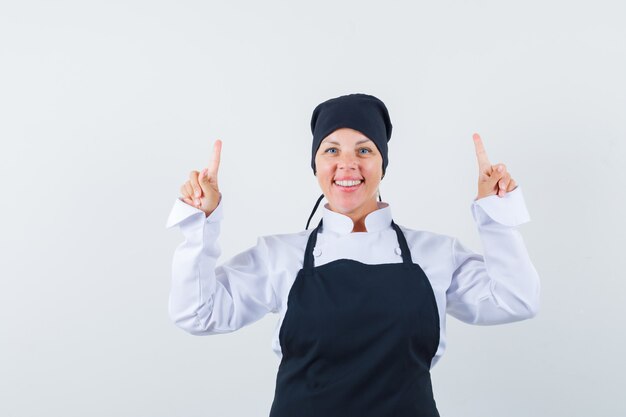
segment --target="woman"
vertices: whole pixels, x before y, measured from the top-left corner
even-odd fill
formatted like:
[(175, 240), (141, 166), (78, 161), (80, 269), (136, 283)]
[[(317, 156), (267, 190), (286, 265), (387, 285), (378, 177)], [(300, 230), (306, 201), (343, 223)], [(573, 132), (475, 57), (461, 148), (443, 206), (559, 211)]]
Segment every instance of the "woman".
[(531, 318), (538, 312), (539, 280), (516, 226), (529, 220), (521, 191), (503, 164), (491, 165), (478, 135), (473, 135), (479, 166), (478, 194), (471, 207), (485, 251), (484, 257), (467, 249), (456, 238), (399, 226), (392, 220), (390, 204), (381, 201), (378, 189), (388, 164), (387, 145), (393, 128), (385, 104), (375, 97), (363, 94), (352, 94), (327, 100), (316, 107), (310, 124), (313, 134), (312, 167), (326, 200), (320, 224), (312, 231), (259, 237), (256, 245), (216, 267), (220, 251), (217, 241), (223, 211), (217, 179), (222, 141), (216, 141), (211, 166), (201, 172), (192, 171), (170, 215), (167, 227), (179, 226), (186, 239), (174, 254), (169, 310), (174, 323), (191, 334), (202, 335), (230, 332), (256, 321), (269, 312), (280, 314), (273, 340), (273, 349), (281, 360), (270, 416), (361, 416), (438, 416), (429, 373), (445, 349), (445, 313), (471, 324), (498, 324)]

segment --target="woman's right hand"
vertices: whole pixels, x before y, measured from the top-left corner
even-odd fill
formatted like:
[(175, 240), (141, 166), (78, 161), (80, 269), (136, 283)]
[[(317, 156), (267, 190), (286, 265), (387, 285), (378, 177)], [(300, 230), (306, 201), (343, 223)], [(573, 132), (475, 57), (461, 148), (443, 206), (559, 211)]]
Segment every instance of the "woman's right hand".
[(213, 154), (211, 162), (208, 167), (199, 172), (197, 171), (191, 171), (189, 180), (184, 183), (181, 187), (182, 200), (186, 203), (201, 210), (208, 216), (214, 211), (218, 204), (220, 197), (218, 185), (218, 173), (222, 141), (218, 139), (214, 144)]

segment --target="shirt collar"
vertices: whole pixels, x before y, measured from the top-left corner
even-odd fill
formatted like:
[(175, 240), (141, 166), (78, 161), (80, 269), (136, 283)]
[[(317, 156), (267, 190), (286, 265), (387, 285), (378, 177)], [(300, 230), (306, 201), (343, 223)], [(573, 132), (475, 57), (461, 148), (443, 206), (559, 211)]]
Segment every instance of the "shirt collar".
[[(349, 216), (330, 210), (327, 202), (323, 207), (323, 229), (331, 231), (340, 234), (350, 234), (354, 226), (352, 219)], [(388, 203), (382, 202), (377, 202), (378, 209), (368, 214), (365, 218), (365, 225), (367, 232), (379, 232), (391, 226), (392, 217), (391, 213), (391, 209)]]

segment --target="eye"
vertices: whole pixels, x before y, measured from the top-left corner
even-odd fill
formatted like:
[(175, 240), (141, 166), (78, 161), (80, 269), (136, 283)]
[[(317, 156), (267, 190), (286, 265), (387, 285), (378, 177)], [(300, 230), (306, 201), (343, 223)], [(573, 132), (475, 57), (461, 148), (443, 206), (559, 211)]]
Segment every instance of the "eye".
[(325, 153), (329, 153), (327, 152), (331, 150), (336, 150), (336, 148), (332, 147), (327, 149), (326, 148)]
[[(368, 151), (364, 153), (371, 153), (371, 149), (367, 148), (360, 148), (360, 151), (363, 151), (363, 150)], [(364, 152), (360, 152), (362, 153)]]

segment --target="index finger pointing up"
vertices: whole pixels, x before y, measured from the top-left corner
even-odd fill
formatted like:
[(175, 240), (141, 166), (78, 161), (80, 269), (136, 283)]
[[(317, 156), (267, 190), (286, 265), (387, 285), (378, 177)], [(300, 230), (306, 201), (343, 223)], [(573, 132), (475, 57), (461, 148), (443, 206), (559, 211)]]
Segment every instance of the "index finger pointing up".
[(207, 173), (209, 177), (216, 177), (219, 168), (222, 142), (221, 140), (217, 139), (214, 144), (213, 152), (210, 164), (209, 165)]
[(474, 133), (473, 136), (476, 154), (478, 162), (479, 168), (490, 167), (491, 165), (487, 156), (481, 137), (476, 133)]

